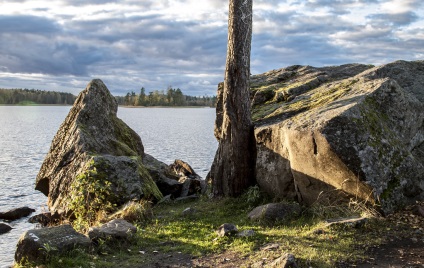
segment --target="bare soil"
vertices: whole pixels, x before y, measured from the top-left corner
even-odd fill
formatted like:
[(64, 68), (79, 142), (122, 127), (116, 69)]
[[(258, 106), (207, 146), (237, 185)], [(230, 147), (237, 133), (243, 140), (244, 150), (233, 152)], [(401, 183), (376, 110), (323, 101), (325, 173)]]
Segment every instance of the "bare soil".
[(365, 268), (376, 267), (407, 268), (413, 268), (424, 267), (424, 201), (413, 206), (408, 207), (404, 210), (389, 216), (383, 220), (383, 229), (378, 232), (384, 239), (382, 244), (371, 247), (366, 251), (368, 258), (363, 262), (352, 266)]

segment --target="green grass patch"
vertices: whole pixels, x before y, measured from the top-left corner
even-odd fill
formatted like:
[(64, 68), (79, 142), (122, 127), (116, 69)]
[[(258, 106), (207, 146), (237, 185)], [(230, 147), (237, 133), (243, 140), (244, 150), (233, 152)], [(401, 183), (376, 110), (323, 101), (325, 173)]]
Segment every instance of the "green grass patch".
[(20, 102), (16, 105), (28, 106), (32, 106), (39, 105), (38, 103), (31, 101), (22, 101)]
[[(152, 265), (156, 262), (162, 263), (168, 256), (178, 256), (178, 254), (198, 259), (206, 258), (230, 252), (236, 256), (243, 256), (243, 262), (236, 264), (240, 267), (245, 267), (264, 259), (270, 260), (278, 258), (283, 252), (289, 252), (295, 254), (299, 267), (334, 267), (338, 261), (351, 260), (357, 260), (363, 258), (365, 249), (370, 242), (379, 243), (379, 239), (368, 236), (379, 226), (378, 220), (371, 220), (361, 229), (325, 227), (324, 221), (326, 216), (349, 216), (353, 214), (359, 215), (360, 212), (347, 209), (337, 209), (328, 206), (328, 213), (323, 207), (304, 210), (302, 216), (295, 220), (273, 224), (250, 221), (246, 216), (253, 208), (252, 195), (238, 198), (230, 198), (215, 200), (204, 197), (194, 202), (161, 204), (153, 207), (154, 218), (151, 222), (138, 225), (138, 231), (131, 241), (126, 243), (105, 243), (96, 247), (89, 253), (79, 252), (66, 256), (53, 256), (45, 267), (140, 267)], [(239, 231), (246, 230), (254, 230), (255, 235), (248, 237), (227, 237), (219, 238), (215, 231), (222, 223), (232, 223), (236, 225)], [(277, 243), (281, 246), (276, 250), (266, 251), (260, 249), (269, 243)], [(182, 212), (188, 207), (197, 210), (194, 214), (184, 216)], [(326, 230), (321, 234), (313, 232), (318, 229)]]

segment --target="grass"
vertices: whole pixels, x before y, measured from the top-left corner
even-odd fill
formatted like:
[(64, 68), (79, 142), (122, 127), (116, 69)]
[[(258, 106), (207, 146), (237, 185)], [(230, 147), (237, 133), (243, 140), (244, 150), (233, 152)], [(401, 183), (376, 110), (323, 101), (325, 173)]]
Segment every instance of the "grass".
[[(325, 227), (324, 220), (330, 216), (337, 217), (359, 215), (361, 211), (340, 206), (315, 206), (304, 211), (301, 217), (295, 220), (273, 224), (250, 221), (246, 216), (254, 206), (250, 197), (245, 195), (243, 197), (214, 200), (203, 197), (198, 201), (187, 203), (174, 203), (157, 205), (153, 208), (154, 218), (147, 223), (139, 223), (136, 235), (128, 242), (109, 243), (104, 241), (89, 253), (76, 250), (64, 256), (51, 256), (45, 267), (150, 267), (156, 262), (168, 262), (172, 264), (183, 262), (191, 262), (194, 258), (205, 264), (214, 266), (215, 256), (236, 256), (237, 260), (234, 266), (245, 267), (259, 261), (276, 259), (285, 252), (290, 252), (296, 256), (299, 267), (334, 267), (337, 262), (346, 260), (353, 261), (363, 258), (369, 243), (380, 243), (378, 237), (370, 239), (370, 236), (380, 224), (377, 220), (371, 220), (362, 229), (340, 228), (333, 228)], [(215, 231), (222, 223), (232, 223), (236, 225), (239, 231), (246, 230), (254, 230), (255, 235), (248, 237), (228, 237), (218, 238)], [(269, 243), (279, 243), (279, 249), (271, 251), (265, 251), (260, 248)], [(183, 216), (182, 211), (188, 207), (192, 208), (197, 211), (193, 215)], [(325, 230), (323, 234), (316, 234), (317, 229)], [(183, 259), (175, 259), (180, 255)]]

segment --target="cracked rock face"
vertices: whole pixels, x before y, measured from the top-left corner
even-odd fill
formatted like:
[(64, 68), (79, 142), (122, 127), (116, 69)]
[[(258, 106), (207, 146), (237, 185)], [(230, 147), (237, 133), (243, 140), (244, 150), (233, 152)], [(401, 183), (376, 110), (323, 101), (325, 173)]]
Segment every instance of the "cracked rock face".
[[(105, 186), (106, 202), (119, 205), (133, 199), (150, 198), (161, 199), (161, 194), (143, 164), (144, 150), (140, 137), (120, 119), (116, 117), (118, 106), (115, 99), (101, 80), (97, 79), (91, 81), (78, 97), (65, 120), (60, 127), (52, 142), (50, 150), (43, 163), (36, 179), (36, 189), (48, 196), (48, 203), (51, 213), (68, 214), (70, 201), (75, 200), (75, 187), (86, 188), (95, 188), (99, 185)], [(98, 184), (89, 185), (93, 182)], [(81, 184), (83, 180), (85, 184)]]
[[(316, 68), (308, 66), (293, 66), (251, 77), (252, 117), (255, 123), (255, 136), (257, 145), (256, 178), (261, 188), (275, 197), (297, 199), (309, 205), (319, 200), (332, 201), (347, 198), (356, 198), (380, 205), (384, 212), (391, 212), (412, 201), (424, 198), (424, 61), (407, 62), (398, 61), (386, 65), (375, 67), (367, 65), (353, 64), (331, 67)], [(267, 92), (266, 102), (258, 103), (259, 97), (254, 97), (261, 92)], [(269, 89), (274, 90), (274, 97), (269, 97)]]

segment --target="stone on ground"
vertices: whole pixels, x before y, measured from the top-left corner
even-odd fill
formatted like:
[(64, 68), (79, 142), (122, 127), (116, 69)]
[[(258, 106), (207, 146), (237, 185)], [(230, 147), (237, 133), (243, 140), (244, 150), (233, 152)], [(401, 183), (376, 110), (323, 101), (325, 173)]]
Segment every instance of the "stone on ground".
[(69, 225), (60, 225), (62, 226), (30, 230), (27, 231), (20, 237), (15, 254), (15, 261), (18, 263), (24, 260), (37, 264), (38, 263), (42, 263), (53, 254), (63, 254), (77, 248), (80, 248), (88, 250), (91, 244), (90, 239), (82, 234), (78, 233)]
[(216, 234), (217, 233), (219, 237), (230, 236), (234, 235), (238, 233), (238, 229), (237, 228), (234, 224), (228, 223), (224, 223), (216, 230)]
[(269, 203), (271, 204), (262, 205), (253, 209), (248, 215), (250, 220), (259, 221), (265, 221), (272, 222), (285, 221), (293, 219), (299, 217), (302, 211), (300, 205), (296, 203)]
[(137, 228), (133, 225), (126, 221), (122, 219), (115, 219), (99, 227), (91, 227), (88, 233), (89, 237), (94, 241), (98, 241), (100, 239), (106, 240), (110, 242), (117, 239), (120, 240), (127, 240), (132, 235), (137, 232)]

